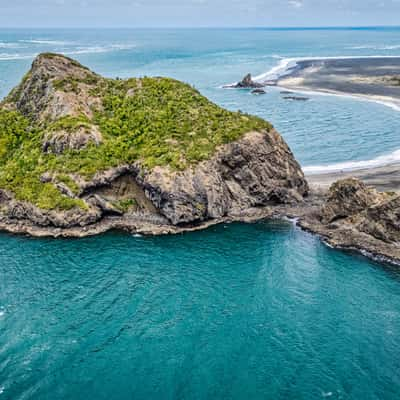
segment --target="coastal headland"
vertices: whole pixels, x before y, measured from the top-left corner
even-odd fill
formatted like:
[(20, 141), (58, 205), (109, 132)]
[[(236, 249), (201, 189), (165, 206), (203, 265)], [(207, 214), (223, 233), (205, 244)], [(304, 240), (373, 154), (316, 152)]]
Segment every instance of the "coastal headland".
[[(396, 263), (400, 260), (400, 195), (396, 194), (398, 171), (383, 170), (376, 178), (366, 170), (358, 177), (384, 191), (379, 191), (352, 177), (335, 174), (309, 177), (311, 187), (288, 145), (269, 122), (247, 114), (227, 111), (212, 103), (190, 86), (169, 78), (134, 78), (122, 80), (104, 78), (71, 59), (57, 54), (42, 54), (35, 59), (30, 70), (21, 82), (0, 104), (0, 228), (15, 233), (26, 233), (34, 236), (79, 237), (97, 234), (112, 229), (121, 229), (132, 233), (165, 234), (201, 229), (220, 222), (243, 221), (249, 222), (265, 218), (296, 218), (300, 226), (319, 235), (332, 246), (360, 251)], [(378, 78), (384, 82), (396, 71), (394, 67)], [(243, 84), (259, 87), (247, 76)], [(315, 67), (308, 64), (296, 73)], [(399, 89), (392, 83), (394, 95)], [(343, 68), (335, 64), (334, 69)]]

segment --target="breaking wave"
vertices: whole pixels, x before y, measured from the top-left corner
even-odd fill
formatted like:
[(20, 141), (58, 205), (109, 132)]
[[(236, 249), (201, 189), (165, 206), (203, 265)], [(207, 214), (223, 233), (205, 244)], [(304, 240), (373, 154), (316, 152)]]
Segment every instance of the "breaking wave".
[(361, 169), (374, 168), (392, 164), (400, 162), (400, 149), (398, 149), (393, 152), (389, 154), (379, 156), (373, 159), (369, 160), (354, 161), (350, 161), (327, 165), (323, 165), (307, 166), (303, 167), (303, 171), (307, 174), (319, 174), (336, 172), (357, 170)]

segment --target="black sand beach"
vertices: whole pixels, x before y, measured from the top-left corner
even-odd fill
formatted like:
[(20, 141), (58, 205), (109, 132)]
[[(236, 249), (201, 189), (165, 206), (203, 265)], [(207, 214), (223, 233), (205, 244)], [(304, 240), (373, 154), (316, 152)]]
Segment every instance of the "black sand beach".
[(396, 106), (400, 106), (400, 57), (370, 57), (364, 58), (322, 59), (314, 59), (298, 61), (294, 67), (285, 75), (280, 78), (274, 83), (281, 87), (293, 90), (313, 91), (337, 94), (344, 94), (358, 96), (367, 98), (377, 101), (389, 102)]
[(391, 191), (396, 192), (400, 191), (400, 163), (393, 163), (393, 164), (382, 166), (349, 171), (312, 174), (306, 174), (306, 178), (313, 189), (318, 190), (326, 190), (334, 182), (340, 179), (353, 177), (361, 180), (367, 184), (375, 187), (381, 191)]

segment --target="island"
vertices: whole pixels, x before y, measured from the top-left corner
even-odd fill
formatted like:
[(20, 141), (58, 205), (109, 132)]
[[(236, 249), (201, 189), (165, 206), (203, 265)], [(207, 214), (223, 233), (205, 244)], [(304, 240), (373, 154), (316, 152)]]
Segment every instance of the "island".
[(163, 77), (119, 79), (106, 79), (62, 54), (40, 54), (22, 81), (0, 104), (0, 229), (15, 233), (24, 233), (35, 236), (79, 237), (97, 234), (113, 229), (146, 234), (168, 234), (200, 229), (222, 222), (253, 221), (265, 218), (295, 217), (302, 228), (318, 234), (332, 246), (360, 251), (395, 263), (400, 260), (400, 196), (392, 192), (380, 192), (356, 179), (349, 178), (333, 183), (328, 191), (311, 189), (300, 166), (285, 141), (269, 122), (251, 115), (226, 110), (209, 101), (191, 86), (173, 79)]

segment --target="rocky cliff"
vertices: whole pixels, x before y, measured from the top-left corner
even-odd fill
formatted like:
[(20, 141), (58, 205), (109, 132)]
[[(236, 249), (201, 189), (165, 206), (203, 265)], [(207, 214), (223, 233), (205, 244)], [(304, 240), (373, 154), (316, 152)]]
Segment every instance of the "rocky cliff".
[(302, 227), (320, 235), (333, 247), (356, 250), (390, 261), (398, 263), (400, 259), (400, 195), (395, 193), (382, 193), (353, 178), (341, 180), (333, 184), (321, 205), (309, 210), (302, 217), (300, 223)]
[(4, 147), (0, 154), (0, 226), (11, 231), (43, 235), (81, 236), (115, 228), (149, 232), (172, 232), (226, 219), (241, 219), (283, 204), (292, 205), (302, 201), (308, 193), (308, 186), (300, 167), (287, 145), (270, 124), (256, 117), (224, 110), (209, 101), (188, 85), (166, 78), (148, 78), (121, 80), (105, 79), (67, 57), (54, 54), (42, 54), (34, 61), (31, 69), (22, 81), (0, 105), (0, 144)]
[[(365, 252), (395, 262), (400, 261), (400, 196), (392, 193), (381, 193), (354, 179), (338, 181), (324, 194), (311, 193), (300, 167), (284, 140), (269, 123), (259, 118), (238, 112), (227, 111), (210, 102), (189, 85), (167, 78), (105, 79), (72, 59), (56, 54), (41, 54), (33, 63), (32, 67), (20, 84), (0, 104), (0, 229), (40, 236), (84, 236), (103, 232), (113, 228), (152, 234), (173, 233), (202, 228), (223, 221), (243, 220), (248, 221), (266, 217), (297, 217), (301, 227), (318, 234), (332, 246)], [(252, 80), (248, 76), (246, 86)]]

